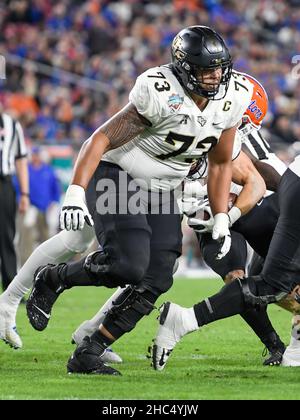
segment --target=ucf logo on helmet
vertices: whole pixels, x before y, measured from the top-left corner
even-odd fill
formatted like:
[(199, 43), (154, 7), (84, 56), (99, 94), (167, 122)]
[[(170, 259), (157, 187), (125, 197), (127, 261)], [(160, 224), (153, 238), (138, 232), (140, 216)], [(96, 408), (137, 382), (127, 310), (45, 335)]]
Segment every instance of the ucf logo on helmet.
[(179, 60), (182, 60), (186, 55), (187, 54), (183, 51), (182, 50), (183, 45), (183, 41), (181, 37), (179, 36), (177, 36), (174, 40), (172, 45), (173, 51), (174, 56)]

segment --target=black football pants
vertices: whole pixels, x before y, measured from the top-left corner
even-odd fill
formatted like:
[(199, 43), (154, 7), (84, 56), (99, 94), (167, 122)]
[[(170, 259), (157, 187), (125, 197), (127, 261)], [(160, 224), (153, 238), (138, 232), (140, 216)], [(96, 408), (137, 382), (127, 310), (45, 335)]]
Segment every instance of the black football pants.
[[(256, 277), (250, 277), (248, 281), (248, 285), (252, 294), (256, 296), (276, 296), (283, 292), (287, 294), (292, 291), (299, 282), (300, 276), (300, 178), (290, 170), (288, 169), (283, 176), (280, 183), (278, 193), (279, 198), (280, 214), (263, 268), (262, 273)], [(194, 306), (196, 315), (199, 325), (203, 325), (217, 320), (241, 313), (247, 308), (247, 304), (241, 288), (238, 282), (234, 282), (224, 286), (220, 292)]]
[[(96, 236), (103, 249), (103, 256), (95, 258), (93, 267), (95, 267), (90, 284), (112, 287), (129, 285), (141, 286), (153, 292), (157, 297), (168, 290), (171, 286), (173, 281), (173, 268), (176, 260), (181, 253), (182, 234), (181, 229), (181, 220), (176, 201), (172, 192), (167, 194), (151, 194), (146, 191), (137, 196), (139, 188), (133, 179), (117, 165), (101, 161), (88, 187), (86, 196), (89, 209), (94, 221)], [(83, 285), (87, 276), (83, 262), (68, 264), (64, 274), (65, 281), (68, 287)]]

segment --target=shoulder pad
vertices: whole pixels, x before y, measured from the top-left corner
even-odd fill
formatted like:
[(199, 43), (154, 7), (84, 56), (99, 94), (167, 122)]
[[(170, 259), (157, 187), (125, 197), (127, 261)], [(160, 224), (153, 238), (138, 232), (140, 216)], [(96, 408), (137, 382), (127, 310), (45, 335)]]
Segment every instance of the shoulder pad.
[(251, 101), (253, 89), (253, 86), (247, 78), (241, 73), (233, 72), (231, 78), (228, 90), (224, 99), (223, 100), (224, 104), (223, 111), (228, 112), (227, 117), (227, 124), (225, 128), (230, 128), (236, 125), (241, 119), (244, 113), (247, 109)]
[(129, 99), (136, 107), (139, 113), (149, 120), (153, 124), (157, 124), (162, 119), (167, 117), (168, 115), (176, 113), (180, 108), (184, 101), (184, 91), (170, 69), (166, 65), (149, 69), (143, 73), (138, 77), (134, 86), (129, 95)]

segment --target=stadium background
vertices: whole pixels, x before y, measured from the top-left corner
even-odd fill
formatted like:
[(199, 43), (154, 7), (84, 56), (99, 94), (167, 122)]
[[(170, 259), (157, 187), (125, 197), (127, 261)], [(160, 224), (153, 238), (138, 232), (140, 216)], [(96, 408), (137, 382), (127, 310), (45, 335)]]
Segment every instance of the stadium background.
[[(6, 78), (0, 82), (0, 101), (5, 111), (19, 119), (24, 129), (29, 149), (37, 145), (47, 150), (48, 158), (55, 168), (64, 190), (68, 184), (72, 169), (72, 163), (82, 143), (103, 122), (126, 104), (129, 92), (137, 76), (147, 68), (170, 61), (170, 43), (175, 34), (183, 27), (195, 24), (211, 25), (224, 36), (233, 56), (235, 69), (248, 72), (262, 82), (269, 95), (269, 112), (264, 121), (263, 133), (280, 156), (288, 162), (300, 148), (300, 134), (299, 101), (300, 91), (297, 53), (300, 49), (300, 1), (295, 0), (283, 1), (237, 1), (199, 0), (149, 1), (67, 0), (63, 2), (52, 0), (14, 0), (0, 2), (0, 52), (6, 59)], [(194, 244), (194, 236), (189, 228), (185, 228), (185, 253), (189, 265), (197, 266), (202, 264)], [(54, 232), (58, 213), (51, 211), (50, 234)]]
[[(170, 61), (170, 43), (175, 34), (183, 27), (196, 24), (208, 25), (219, 31), (226, 41), (234, 58), (234, 69), (250, 73), (262, 82), (269, 96), (269, 110), (263, 126), (264, 134), (280, 157), (288, 163), (300, 149), (299, 81), (300, 71), (297, 67), (300, 51), (300, 0), (225, 1), (219, 0), (128, 1), (74, 0), (12, 0), (0, 1), (0, 54), (6, 58), (6, 78), (0, 81), (0, 102), (4, 110), (19, 119), (25, 132), (26, 140), (29, 150), (40, 145), (48, 161), (54, 166), (63, 190), (68, 184), (74, 159), (82, 143), (95, 129), (128, 102), (128, 94), (137, 76), (147, 68)], [(187, 263), (192, 267), (202, 267), (201, 259), (195, 250), (192, 231), (185, 230), (185, 254)]]

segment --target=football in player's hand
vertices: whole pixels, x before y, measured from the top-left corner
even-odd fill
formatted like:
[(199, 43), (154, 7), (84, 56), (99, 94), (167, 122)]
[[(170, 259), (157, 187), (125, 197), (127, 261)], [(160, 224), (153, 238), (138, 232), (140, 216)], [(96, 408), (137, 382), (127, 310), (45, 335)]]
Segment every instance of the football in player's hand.
[[(229, 210), (233, 207), (235, 202), (237, 198), (237, 195), (233, 193), (230, 193), (229, 195), (228, 206), (228, 210)], [(201, 216), (198, 218), (201, 218), (203, 220), (208, 220), (210, 219), (210, 215), (208, 211), (204, 209), (203, 210)]]

